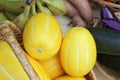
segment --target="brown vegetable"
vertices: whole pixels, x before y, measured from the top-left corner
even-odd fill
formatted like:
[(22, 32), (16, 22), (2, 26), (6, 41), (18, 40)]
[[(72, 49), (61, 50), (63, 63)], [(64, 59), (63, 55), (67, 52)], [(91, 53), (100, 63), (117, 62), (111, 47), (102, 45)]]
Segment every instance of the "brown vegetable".
[(67, 16), (71, 17), (73, 21), (73, 23), (74, 25), (85, 26), (86, 24), (80, 16), (76, 8), (67, 0), (62, 0), (66, 6), (67, 8)]
[(82, 20), (80, 16), (76, 15), (72, 18), (73, 20), (73, 25), (81, 26), (85, 27), (86, 25), (86, 23)]
[(88, 22), (92, 21), (93, 19), (93, 13), (90, 5), (88, 1), (89, 0), (69, 0), (78, 10), (81, 16)]

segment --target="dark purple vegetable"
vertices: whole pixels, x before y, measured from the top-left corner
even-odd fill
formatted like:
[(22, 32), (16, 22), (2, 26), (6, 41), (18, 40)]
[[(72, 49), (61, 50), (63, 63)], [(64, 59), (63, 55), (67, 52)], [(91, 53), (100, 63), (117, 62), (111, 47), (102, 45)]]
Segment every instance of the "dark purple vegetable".
[(110, 19), (119, 20), (115, 15), (112, 10), (108, 7), (106, 6), (102, 6), (100, 12), (101, 19)]
[(30, 5), (32, 2), (32, 0), (26, 0), (26, 4)]
[(102, 22), (106, 28), (110, 28), (115, 30), (120, 31), (120, 21), (119, 21), (112, 19), (103, 19)]

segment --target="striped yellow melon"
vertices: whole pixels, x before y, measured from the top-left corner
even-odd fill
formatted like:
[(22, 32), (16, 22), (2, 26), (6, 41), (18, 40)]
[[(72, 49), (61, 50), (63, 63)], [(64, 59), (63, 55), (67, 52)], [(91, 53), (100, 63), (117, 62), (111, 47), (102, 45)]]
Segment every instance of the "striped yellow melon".
[(4, 41), (0, 41), (0, 80), (29, 80), (29, 78), (22, 67), (18, 60), (14, 54), (12, 50), (8, 44), (6, 44), (8, 43)]
[(88, 80), (84, 77), (74, 77), (69, 75), (66, 75), (59, 77), (53, 80)]
[(23, 36), (23, 40), (24, 46), (29, 55), (36, 59), (41, 60), (45, 60), (50, 58), (56, 54), (57, 54), (58, 50), (59, 51), (62, 39), (62, 33), (61, 28), (58, 22), (55, 18), (54, 16), (43, 13), (39, 13), (29, 19), (24, 29)]
[(39, 62), (44, 68), (50, 76), (52, 80), (57, 77), (64, 75), (65, 73), (61, 65), (60, 58), (59, 59), (59, 54), (56, 55), (49, 59), (44, 61), (39, 61)]
[(51, 80), (48, 73), (47, 73), (43, 67), (44, 66), (42, 66), (34, 59), (28, 55), (26, 55), (32, 66), (36, 72), (40, 79), (41, 80)]
[(93, 36), (91, 34), (86, 28), (82, 27), (74, 27), (70, 29), (69, 29), (67, 33), (66, 33), (64, 38), (62, 44), (60, 52), (60, 57), (61, 63), (64, 69), (69, 75), (76, 76), (78, 77), (83, 76), (90, 72), (90, 70), (94, 67), (96, 60), (96, 46)]

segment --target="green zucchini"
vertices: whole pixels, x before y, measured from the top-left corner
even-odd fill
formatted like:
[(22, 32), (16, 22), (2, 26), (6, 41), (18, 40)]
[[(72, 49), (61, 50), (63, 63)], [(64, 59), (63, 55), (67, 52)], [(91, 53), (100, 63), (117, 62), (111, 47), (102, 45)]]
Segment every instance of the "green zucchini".
[(95, 40), (97, 48), (97, 52), (101, 54), (115, 55), (120, 56), (120, 31), (117, 31), (105, 28), (94, 28), (96, 27), (92, 28), (93, 27), (89, 28), (91, 27), (87, 28), (91, 33), (93, 36)]
[(120, 76), (120, 67), (119, 69), (120, 65), (120, 61), (119, 63), (120, 59), (120, 56), (110, 55), (102, 54), (98, 54), (97, 57), (98, 62), (103, 65), (118, 73)]

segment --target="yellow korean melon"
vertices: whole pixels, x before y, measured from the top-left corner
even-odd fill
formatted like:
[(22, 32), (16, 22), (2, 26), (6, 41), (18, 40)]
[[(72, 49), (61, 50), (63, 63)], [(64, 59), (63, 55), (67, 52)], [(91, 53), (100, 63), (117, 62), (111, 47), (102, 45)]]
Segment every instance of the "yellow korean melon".
[(40, 61), (39, 62), (44, 68), (50, 76), (52, 80), (57, 77), (61, 76), (65, 74), (65, 72), (62, 67), (60, 60), (59, 54), (56, 55), (49, 59), (48, 60)]
[(84, 76), (91, 71), (91, 70), (94, 66), (96, 61), (96, 46), (95, 41), (92, 35), (91, 34), (86, 28), (82, 27), (73, 27), (67, 31), (64, 37), (61, 48), (60, 53), (60, 57), (61, 63), (63, 67), (63, 68), (67, 74), (68, 73), (70, 75), (78, 77), (83, 76)]
[(28, 53), (31, 56), (36, 59), (41, 60), (45, 60), (50, 58), (56, 54), (57, 54), (57, 53), (59, 50), (61, 45), (62, 39), (62, 33), (61, 28), (58, 22), (55, 18), (54, 16), (43, 13), (39, 13), (35, 15), (29, 19), (24, 29), (23, 34), (23, 41), (25, 49)]
[(10, 47), (7, 43), (8, 42), (2, 41), (0, 41), (0, 79), (3, 80), (29, 80), (29, 78), (24, 70), (18, 60)]
[(41, 64), (40, 64), (34, 59), (28, 55), (26, 55), (27, 58), (36, 72), (40, 79), (41, 80), (51, 80), (49, 75), (45, 70)]
[(59, 77), (53, 80), (88, 80), (84, 77), (74, 77), (69, 75), (66, 75)]

